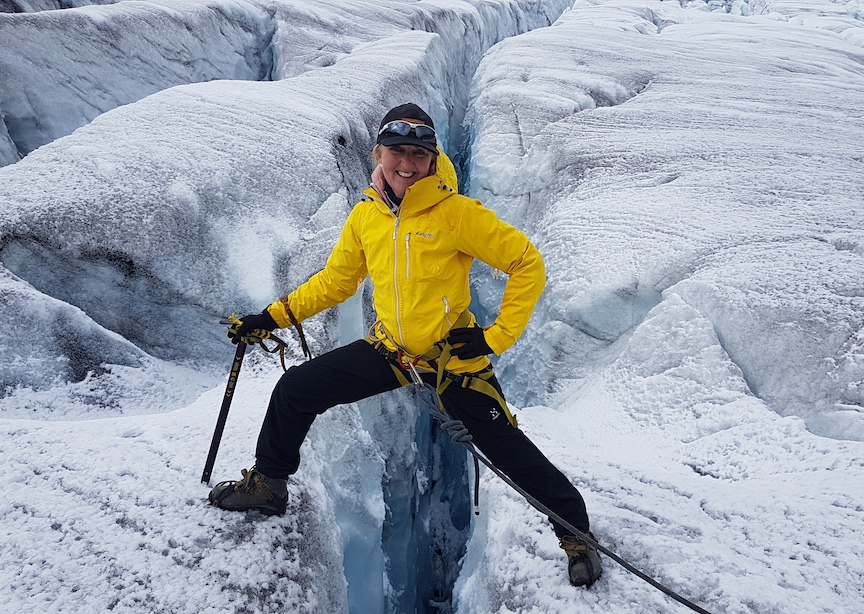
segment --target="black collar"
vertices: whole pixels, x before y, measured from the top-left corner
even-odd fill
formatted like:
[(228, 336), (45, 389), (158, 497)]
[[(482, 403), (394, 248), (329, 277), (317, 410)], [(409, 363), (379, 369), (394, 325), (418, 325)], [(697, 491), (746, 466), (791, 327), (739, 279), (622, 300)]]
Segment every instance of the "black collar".
[(390, 207), (394, 214), (397, 213), (403, 199), (396, 196), (391, 186), (385, 181), (384, 186), (385, 193), (388, 206)]

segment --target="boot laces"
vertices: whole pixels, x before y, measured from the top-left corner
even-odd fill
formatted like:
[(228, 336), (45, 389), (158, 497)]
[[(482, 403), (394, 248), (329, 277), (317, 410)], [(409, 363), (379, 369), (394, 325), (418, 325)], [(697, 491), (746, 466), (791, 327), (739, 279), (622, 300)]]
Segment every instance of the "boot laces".
[(589, 545), (572, 536), (565, 536), (560, 539), (559, 544), (568, 556), (575, 557), (583, 557), (589, 552)]
[(243, 479), (235, 482), (233, 488), (235, 492), (251, 493), (256, 489), (262, 492), (268, 501), (275, 497), (267, 487), (265, 481), (260, 473), (254, 467), (250, 470), (242, 469), (241, 472)]

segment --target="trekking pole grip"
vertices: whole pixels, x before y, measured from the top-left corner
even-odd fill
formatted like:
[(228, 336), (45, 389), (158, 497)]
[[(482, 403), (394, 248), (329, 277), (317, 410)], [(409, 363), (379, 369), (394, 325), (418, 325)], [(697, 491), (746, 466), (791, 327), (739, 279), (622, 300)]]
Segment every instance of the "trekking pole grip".
[(238, 341), (237, 347), (225, 391), (222, 404), (212, 439), (208, 455), (200, 482), (209, 484), (216, 457), (223, 433), (240, 370), (247, 347), (247, 344), (243, 341)]

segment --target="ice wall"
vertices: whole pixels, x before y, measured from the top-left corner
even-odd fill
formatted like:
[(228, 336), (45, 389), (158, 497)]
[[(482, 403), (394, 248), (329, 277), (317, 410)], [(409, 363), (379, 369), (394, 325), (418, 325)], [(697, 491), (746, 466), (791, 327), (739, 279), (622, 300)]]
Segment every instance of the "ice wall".
[(74, 8), (82, 6), (112, 4), (122, 0), (0, 0), (0, 12), (17, 13), (35, 12), (42, 11)]
[[(38, 147), (67, 134), (106, 111), (175, 85), (220, 79), (245, 80), (281, 79), (333, 64), (362, 44), (409, 29), (441, 33), (453, 46), (467, 40), (471, 46), (458, 52), (478, 54), (503, 37), (551, 22), (567, 4), (558, 0), (534, 6), (516, 2), (501, 3), (463, 2), (454, 6), (425, 1), (418, 7), (400, 2), (322, 0), (303, 4), (249, 0), (222, 2), (207, 0), (183, 0), (179, 2), (117, 3), (62, 3), (63, 11), (43, 10), (51, 6), (14, 5), (9, 13), (0, 12), (0, 39), (8, 42), (0, 50), (0, 166), (13, 163)], [(454, 80), (467, 78), (464, 63), (455, 68)], [(458, 107), (454, 107), (454, 125), (462, 118)], [(28, 12), (14, 15), (20, 8)]]
[[(232, 311), (259, 310), (263, 304), (301, 282), (319, 267), (351, 202), (368, 181), (371, 124), (390, 105), (412, 98), (434, 110), (445, 146), (451, 141), (447, 110), (462, 108), (461, 75), (469, 75), (484, 49), (503, 36), (549, 22), (550, 6), (456, 4), (453, 8), (425, 3), (389, 5), (369, 12), (365, 31), (339, 3), (320, 3), (305, 19), (319, 22), (326, 17), (337, 34), (352, 42), (348, 52), (331, 66), (312, 69), (293, 51), (276, 51), (280, 71), (298, 75), (272, 83), (224, 81), (168, 89), (102, 115), (70, 137), (48, 144), (18, 163), (2, 169), (2, 259), (11, 273), (8, 284), (22, 283), (81, 308), (83, 317), (127, 338), (155, 358), (204, 364), (226, 342), (214, 321)], [(74, 357), (56, 376), (56, 381), (80, 381), (77, 374), (103, 371), (98, 342), (87, 355)], [(28, 396), (45, 388), (44, 376), (27, 376), (26, 369), (7, 383), (7, 394)], [(174, 24), (211, 13), (194, 3)], [(30, 349), (37, 354), (54, 343), (49, 329)], [(275, 8), (280, 24), (292, 22), (291, 4)], [(108, 13), (105, 27), (131, 28), (137, 21), (113, 20)], [(153, 17), (140, 6), (146, 18), (161, 18), (167, 8), (151, 6)], [(230, 4), (226, 15), (247, 6)], [(426, 33), (418, 28), (441, 28), (442, 33)], [(110, 66), (98, 73), (110, 81)], [(115, 5), (92, 10), (127, 10)]]
[[(538, 401), (530, 382), (561, 383), (586, 376), (586, 366), (615, 359), (609, 345), (626, 338), (653, 306), (675, 293), (710, 319), (726, 351), (740, 368), (752, 392), (781, 414), (803, 416), (814, 432), (833, 437), (861, 439), (864, 434), (860, 340), (862, 328), (862, 219), (857, 143), (862, 137), (859, 107), (862, 52), (846, 41), (845, 29), (861, 30), (855, 19), (847, 16), (844, 29), (834, 32), (796, 20), (808, 11), (769, 18), (736, 18), (663, 4), (653, 8), (612, 2), (601, 6), (581, 6), (565, 14), (555, 26), (503, 42), (487, 55), (475, 78), (468, 122), (478, 128), (472, 146), (471, 192), (533, 236), (548, 259), (549, 285), (521, 349), (503, 357), (503, 372), (523, 385), (522, 401)], [(494, 304), (496, 282), (486, 275), (477, 282)], [(549, 57), (528, 52), (543, 47)]]
[[(182, 0), (178, 2), (123, 2), (107, 6), (85, 6), (77, 9), (20, 14), (0, 14), (0, 97), (0, 116), (4, 124), (0, 164), (8, 164), (55, 139), (68, 134), (104, 112), (174, 85), (218, 79), (261, 80), (269, 75), (271, 61), (269, 43), (275, 26), (263, 6), (240, 1), (228, 3)], [(8, 140), (14, 144), (17, 154), (10, 152)]]
[[(860, 590), (841, 596), (834, 587), (855, 576), (859, 558), (846, 548), (861, 521), (861, 505), (848, 503), (848, 484), (860, 479), (864, 374), (862, 357), (864, 245), (860, 169), (862, 53), (852, 41), (862, 24), (834, 2), (772, 3), (773, 14), (761, 17), (704, 3), (633, 2), (578, 3), (553, 26), (504, 41), (492, 49), (478, 68), (466, 120), (476, 128), (471, 147), (470, 192), (530, 235), (546, 258), (548, 285), (525, 336), (497, 363), (505, 393), (521, 407), (520, 425), (584, 493), (595, 535), (624, 558), (713, 612), (780, 612), (797, 608), (856, 609)], [(604, 577), (588, 592), (566, 587), (563, 560), (545, 520), (498, 481), (488, 476), (483, 492), (498, 514), (476, 522), (455, 594), (457, 612), (672, 612), (680, 609), (604, 558)], [(474, 278), (478, 299), (492, 315), (505, 281), (480, 267)], [(807, 563), (786, 565), (799, 547)]]

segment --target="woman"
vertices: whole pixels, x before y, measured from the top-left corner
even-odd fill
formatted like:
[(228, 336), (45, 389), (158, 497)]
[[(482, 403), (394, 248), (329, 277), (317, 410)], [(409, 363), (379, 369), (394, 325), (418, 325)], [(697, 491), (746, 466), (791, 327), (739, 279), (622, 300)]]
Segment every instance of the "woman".
[[(495, 465), (532, 496), (585, 534), (590, 530), (588, 516), (580, 493), (519, 430), (509, 413), (487, 355), (507, 350), (524, 330), (546, 281), (542, 257), (524, 234), (502, 221), (477, 201), (458, 194), (454, 166), (438, 147), (433, 121), (418, 105), (405, 104), (388, 111), (381, 124), (373, 154), (378, 163), (364, 199), (353, 208), (324, 269), (290, 294), (274, 302), (260, 314), (247, 316), (229, 334), (234, 342), (257, 331), (288, 327), (352, 296), (368, 274), (374, 285), (373, 299), (378, 318), (368, 337), (288, 369), (275, 387), (259, 436), (254, 469), (243, 472), (243, 480), (219, 483), (210, 493), (210, 503), (227, 510), (257, 510), (266, 514), (283, 514), (287, 503), (286, 479), (299, 469), (299, 449), (316, 416), (335, 405), (352, 402), (409, 384), (406, 368), (414, 368), (426, 382), (436, 383), (438, 367), (446, 368), (446, 379), (463, 385), (439, 387), (440, 400), (449, 417), (464, 422), (476, 447)], [(498, 316), (490, 326), (480, 328), (470, 312), (469, 270), (475, 257), (509, 275)], [(597, 550), (583, 543), (553, 521), (553, 526), (568, 557), (570, 582), (577, 586), (590, 586), (602, 573)], [(446, 341), (453, 356), (439, 366), (430, 351)]]

